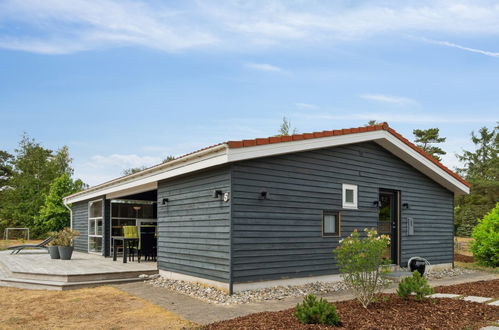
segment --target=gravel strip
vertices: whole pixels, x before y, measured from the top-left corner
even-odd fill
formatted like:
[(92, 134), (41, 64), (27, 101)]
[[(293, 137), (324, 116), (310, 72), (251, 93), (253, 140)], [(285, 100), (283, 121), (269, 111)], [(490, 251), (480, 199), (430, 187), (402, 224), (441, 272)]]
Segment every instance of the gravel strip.
[(189, 282), (168, 279), (152, 275), (154, 276), (146, 279), (145, 283), (158, 287), (162, 287), (195, 297), (208, 302), (218, 304), (242, 304), (270, 300), (281, 300), (290, 297), (302, 296), (309, 293), (316, 294), (326, 294), (340, 291), (345, 289), (345, 285), (341, 282), (333, 282), (329, 283), (323, 282), (317, 282), (299, 286), (279, 286), (277, 287), (237, 292), (232, 295), (230, 295), (223, 291), (212, 287), (208, 287), (200, 284)]
[[(342, 282), (316, 282), (304, 285), (296, 286), (279, 286), (275, 287), (237, 292), (232, 295), (227, 294), (226, 292), (215, 288), (200, 284), (191, 282), (167, 279), (157, 275), (141, 275), (140, 277), (144, 279), (147, 284), (157, 287), (161, 287), (188, 295), (211, 303), (220, 304), (241, 304), (272, 300), (281, 300), (290, 297), (300, 297), (310, 293), (317, 295), (323, 295), (345, 290), (347, 286)], [(459, 276), (466, 274), (474, 273), (475, 271), (461, 268), (449, 269), (451, 270), (431, 271), (428, 275), (428, 279), (438, 279)]]

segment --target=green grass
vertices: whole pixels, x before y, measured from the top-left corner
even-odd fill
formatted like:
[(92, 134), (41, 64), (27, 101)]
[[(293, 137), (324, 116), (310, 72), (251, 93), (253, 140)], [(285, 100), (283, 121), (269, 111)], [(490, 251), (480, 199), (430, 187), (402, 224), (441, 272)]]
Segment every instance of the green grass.
[(474, 270), (492, 273), (497, 274), (499, 274), (499, 268), (496, 268), (484, 266), (480, 265), (475, 262), (473, 263), (455, 262), (455, 264), (457, 267)]

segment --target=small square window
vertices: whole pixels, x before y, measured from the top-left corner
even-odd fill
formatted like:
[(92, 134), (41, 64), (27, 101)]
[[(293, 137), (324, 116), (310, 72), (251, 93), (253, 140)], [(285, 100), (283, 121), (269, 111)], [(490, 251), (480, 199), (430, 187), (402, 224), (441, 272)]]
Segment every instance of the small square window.
[(322, 226), (322, 235), (325, 236), (339, 236), (340, 234), (340, 214), (339, 212), (329, 211), (323, 211)]
[(357, 204), (358, 196), (358, 192), (357, 185), (346, 184), (342, 184), (342, 207), (344, 208), (353, 209), (357, 209), (358, 207), (358, 202)]

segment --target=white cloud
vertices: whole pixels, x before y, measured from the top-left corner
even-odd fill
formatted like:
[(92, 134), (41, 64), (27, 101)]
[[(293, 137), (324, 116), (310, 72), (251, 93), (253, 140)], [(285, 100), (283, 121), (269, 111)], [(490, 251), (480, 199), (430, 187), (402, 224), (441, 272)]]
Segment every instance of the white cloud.
[(62, 54), (102, 47), (117, 46), (143, 46), (168, 51), (176, 51), (203, 45), (210, 45), (217, 42), (216, 37), (200, 28), (195, 23), (185, 19), (185, 15), (180, 12), (163, 7), (153, 7), (147, 4), (136, 1), (117, 0), (102, 0), (98, 1), (76, 0), (69, 1), (61, 0), (8, 0), (0, 3), (0, 21), (10, 22), (29, 27), (35, 31), (25, 36), (6, 36), (0, 37), (0, 47), (49, 54)]
[(75, 163), (75, 174), (85, 182), (91, 185), (96, 185), (120, 176), (122, 175), (122, 171), (129, 168), (142, 167), (149, 167), (161, 163), (162, 159), (161, 157), (151, 156), (141, 156), (134, 154), (112, 154), (107, 156), (99, 155), (90, 156), (90, 159), (77, 163)]
[(394, 104), (399, 105), (407, 105), (416, 104), (417, 102), (413, 99), (402, 97), (390, 95), (380, 94), (364, 94), (359, 96), (362, 98), (368, 100), (377, 102)]
[(316, 105), (307, 103), (295, 103), (295, 104), (298, 108), (309, 109), (317, 109), (320, 108)]
[(487, 118), (478, 116), (472, 117), (454, 116), (456, 117), (430, 115), (422, 113), (405, 114), (391, 113), (354, 113), (346, 115), (339, 115), (326, 113), (316, 114), (303, 113), (301, 114), (294, 114), (295, 117), (299, 117), (316, 120), (343, 120), (347, 121), (356, 120), (362, 120), (367, 121), (372, 120), (381, 121), (385, 121), (389, 123), (453, 123), (457, 124), (476, 123), (484, 124), (485, 123), (494, 123), (498, 120), (495, 118)]
[(487, 56), (494, 57), (499, 57), (499, 52), (492, 52), (474, 48), (467, 47), (453, 43), (447, 41), (431, 40), (433, 39), (423, 38), (419, 38), (422, 40), (429, 43), (455, 48), (470, 52), (476, 53)]
[(265, 63), (247, 63), (246, 62), (245, 67), (256, 70), (260, 71), (273, 72), (282, 72), (285, 71), (281, 68), (274, 65), (269, 64)]
[[(70, 0), (5, 0), (0, 3), (0, 21), (4, 27), (0, 41), (0, 47), (49, 54), (68, 53), (105, 47), (140, 46), (172, 52), (196, 48), (210, 48), (216, 45), (219, 50), (240, 50), (294, 43), (304, 46), (311, 43), (346, 40), (354, 40), (382, 34), (444, 34), (458, 36), (499, 36), (499, 5), (493, 1), (481, 0), (441, 0), (403, 1), (389, 0), (381, 2), (362, 2), (346, 5), (342, 2), (319, 1), (315, 2), (278, 0), (245, 2), (239, 1), (187, 1), (166, 3), (159, 1), (149, 2), (134, 0)], [(493, 53), (449, 43), (444, 45), (487, 55)]]

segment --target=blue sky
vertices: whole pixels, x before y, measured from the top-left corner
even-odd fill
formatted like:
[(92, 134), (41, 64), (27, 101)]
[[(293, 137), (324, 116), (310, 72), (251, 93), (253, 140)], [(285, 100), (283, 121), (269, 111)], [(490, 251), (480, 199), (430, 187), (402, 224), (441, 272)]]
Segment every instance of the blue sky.
[(459, 165), (454, 154), (470, 148), (469, 133), (483, 126), (492, 127), (499, 118), (499, 2), (488, 1), (254, 1), (249, 4), (239, 1), (166, 1), (0, 0), (0, 149), (13, 151), (24, 131), (51, 149), (69, 145), (76, 176), (93, 185), (120, 175), (124, 168), (155, 164), (169, 154), (180, 155), (221, 141), (274, 135), (284, 115), (302, 132), (361, 126), (371, 119), (385, 121), (411, 140), (413, 128), (438, 127), (446, 138), (444, 164), (452, 168)]

